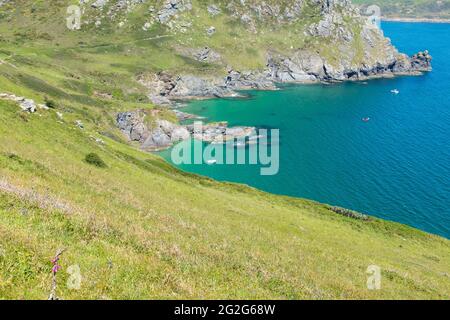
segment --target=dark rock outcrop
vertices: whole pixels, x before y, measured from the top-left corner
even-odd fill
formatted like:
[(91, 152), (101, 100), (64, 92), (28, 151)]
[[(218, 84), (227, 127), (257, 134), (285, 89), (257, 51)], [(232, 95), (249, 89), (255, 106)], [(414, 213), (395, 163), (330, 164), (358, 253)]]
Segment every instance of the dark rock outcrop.
[[(304, 19), (306, 23), (302, 35), (313, 45), (287, 49), (285, 45), (278, 47), (274, 45), (267, 50), (266, 68), (258, 70), (238, 70), (233, 66), (229, 66), (224, 76), (170, 75), (166, 73), (161, 73), (147, 79), (143, 78), (138, 80), (149, 89), (149, 97), (155, 104), (170, 105), (172, 100), (236, 96), (236, 90), (255, 89), (274, 89), (277, 83), (297, 83), (354, 81), (380, 77), (392, 77), (398, 74), (416, 74), (431, 70), (431, 57), (427, 51), (421, 52), (411, 57), (399, 52), (384, 35), (381, 29), (370, 19), (361, 15), (358, 9), (348, 0), (293, 0), (283, 5), (279, 3), (269, 3), (265, 1), (237, 1), (230, 1), (224, 8), (211, 4), (204, 8), (209, 16), (219, 14), (227, 15), (232, 19), (247, 26), (247, 31), (256, 33), (266, 31), (261, 25), (290, 24), (298, 20)], [(182, 55), (201, 62), (215, 64), (219, 67), (223, 67), (228, 63), (226, 52), (220, 50), (222, 55), (209, 46), (200, 49), (190, 48), (182, 48), (177, 45), (173, 48)], [(167, 0), (161, 12), (175, 20), (177, 15), (172, 13), (191, 9), (191, 1)], [(314, 10), (314, 19), (308, 19), (301, 15), (305, 9)]]
[(225, 86), (230, 89), (237, 90), (253, 89), (264, 90), (270, 90), (275, 89), (275, 85), (270, 79), (268, 72), (248, 71), (240, 72), (232, 69), (228, 69), (228, 74), (225, 80)]
[(189, 75), (175, 76), (162, 72), (155, 76), (150, 80), (142, 77), (138, 80), (149, 89), (149, 97), (155, 104), (164, 105), (171, 105), (173, 100), (196, 99), (218, 97), (231, 97), (239, 95), (234, 91), (251, 89), (262, 90), (272, 90), (276, 88), (276, 83), (300, 83), (325, 82), (354, 81), (380, 77), (390, 77), (402, 74), (417, 74), (432, 70), (431, 64), (432, 58), (428, 51), (421, 52), (411, 57), (396, 52), (388, 59), (372, 64), (351, 65), (344, 62), (338, 65), (334, 65), (328, 62), (317, 53), (304, 50), (299, 50), (289, 57), (276, 53), (268, 53), (267, 69), (263, 71), (246, 71), (242, 72), (229, 68), (227, 76), (223, 78), (205, 78)]
[(193, 9), (192, 8), (192, 4), (190, 0), (166, 0), (166, 1), (161, 9), (158, 13), (158, 19), (160, 23), (167, 23), (171, 18), (184, 11)]
[(417, 54), (413, 55), (410, 61), (411, 63), (411, 67), (413, 70), (422, 71), (431, 71), (432, 69), (431, 63), (432, 59), (432, 57), (426, 49), (424, 52), (420, 52)]
[[(25, 98), (23, 97), (17, 96), (13, 94), (4, 93), (0, 93), (0, 99), (12, 101), (17, 102), (20, 107), (23, 111), (30, 113), (35, 113), (37, 110), (37, 106), (34, 100)], [(37, 105), (42, 109), (49, 109), (44, 105)]]
[(397, 74), (416, 74), (423, 72), (431, 71), (431, 62), (432, 58), (427, 51), (421, 52), (411, 57), (397, 53), (387, 60), (378, 62), (373, 65), (368, 64), (356, 65), (348, 65), (344, 62), (339, 65), (333, 65), (324, 60), (319, 54), (303, 51), (299, 51), (289, 58), (281, 55), (269, 56), (268, 67), (271, 79), (275, 82), (312, 82), (323, 81), (330, 82), (354, 80), (364, 80), (377, 77), (391, 77)]
[(175, 143), (193, 138), (203, 141), (213, 143), (218, 143), (232, 139), (250, 136), (255, 133), (255, 128), (251, 127), (237, 127), (229, 128), (227, 122), (222, 122), (211, 124), (203, 124), (199, 127), (192, 125), (178, 125), (165, 120), (157, 119), (150, 123), (146, 119), (148, 112), (143, 110), (137, 110), (117, 114), (116, 120), (118, 128), (122, 131), (129, 141), (133, 141), (138, 142), (143, 150), (154, 151), (165, 149), (170, 147)]
[(191, 75), (173, 76), (165, 72), (161, 72), (154, 76), (148, 77), (142, 75), (138, 77), (138, 81), (149, 89), (149, 98), (153, 103), (163, 105), (170, 105), (172, 100), (199, 99), (203, 98), (224, 97), (229, 97), (236, 96), (236, 93), (226, 85), (224, 79), (211, 77), (209, 78), (205, 78)]

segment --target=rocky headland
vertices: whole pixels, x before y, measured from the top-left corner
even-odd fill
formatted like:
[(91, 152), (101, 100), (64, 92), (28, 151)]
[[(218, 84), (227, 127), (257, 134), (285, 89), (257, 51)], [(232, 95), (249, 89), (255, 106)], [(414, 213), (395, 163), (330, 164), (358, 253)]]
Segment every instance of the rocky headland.
[[(250, 89), (270, 90), (276, 88), (276, 83), (303, 83), (355, 81), (381, 77), (392, 77), (396, 75), (416, 75), (431, 70), (431, 56), (426, 50), (411, 57), (399, 52), (384, 35), (382, 31), (367, 18), (360, 13), (358, 8), (348, 0), (291, 0), (286, 4), (272, 4), (261, 1), (238, 2), (232, 1), (223, 9), (216, 5), (208, 5), (207, 10), (209, 15), (214, 17), (226, 14), (237, 19), (258, 37), (259, 27), (262, 23), (269, 24), (275, 22), (288, 27), (297, 28), (296, 22), (305, 20), (305, 10), (313, 10), (317, 16), (306, 25), (300, 36), (310, 40), (315, 45), (286, 49), (275, 47), (268, 47), (265, 53), (265, 69), (241, 70), (227, 63), (227, 57), (221, 55), (220, 51), (210, 46), (199, 48), (184, 48), (177, 45), (172, 48), (181, 55), (206, 64), (213, 63), (226, 66), (224, 75), (208, 75), (178, 74), (173, 72), (145, 73), (138, 76), (137, 80), (149, 90), (149, 97), (153, 103), (160, 105), (170, 105), (172, 101), (179, 100), (237, 96), (236, 91)], [(183, 0), (168, 0), (159, 11), (155, 10), (156, 21), (176, 30), (179, 15), (195, 9), (191, 1)], [(215, 29), (213, 25), (208, 31), (209, 36), (214, 36)], [(183, 24), (189, 32), (190, 24)], [(320, 47), (316, 43), (325, 44)]]
[(228, 127), (228, 123), (224, 122), (204, 124), (197, 126), (193, 124), (185, 125), (180, 125), (166, 120), (156, 119), (148, 120), (149, 112), (145, 110), (137, 110), (117, 114), (117, 124), (119, 128), (129, 140), (139, 143), (142, 150), (149, 151), (159, 151), (171, 147), (173, 144), (193, 138), (202, 141), (210, 143), (221, 143), (238, 138), (242, 138), (249, 137), (255, 134), (256, 130), (254, 127)]
[[(175, 102), (182, 100), (231, 97), (239, 96), (239, 90), (275, 90), (278, 83), (304, 83), (358, 81), (382, 77), (393, 77), (397, 75), (417, 75), (431, 70), (432, 57), (427, 50), (411, 56), (399, 52), (376, 24), (348, 0), (282, 0), (277, 2), (252, 0), (244, 1), (231, 0), (226, 3), (211, 1), (207, 3), (192, 0), (167, 0), (160, 2), (145, 0), (122, 1), (98, 0), (88, 6), (95, 12), (86, 23), (94, 24), (96, 28), (102, 28), (103, 20), (118, 21), (118, 28), (126, 28), (128, 23), (123, 14), (147, 7), (146, 20), (141, 29), (149, 33), (154, 27), (165, 32), (165, 47), (189, 64), (190, 68), (163, 68), (159, 70), (143, 71), (136, 75), (137, 82), (146, 89), (148, 98), (156, 105), (173, 107)], [(130, 140), (139, 141), (144, 149), (159, 149), (169, 146), (176, 141), (194, 135), (187, 127), (157, 119), (151, 126), (144, 126), (142, 111), (131, 111), (117, 115), (117, 124)], [(215, 127), (213, 131), (220, 132), (222, 128)], [(204, 140), (215, 140), (208, 135)], [(279, 39), (272, 39), (276, 33)], [(246, 45), (246, 50), (239, 50)], [(247, 45), (251, 42), (255, 47)]]

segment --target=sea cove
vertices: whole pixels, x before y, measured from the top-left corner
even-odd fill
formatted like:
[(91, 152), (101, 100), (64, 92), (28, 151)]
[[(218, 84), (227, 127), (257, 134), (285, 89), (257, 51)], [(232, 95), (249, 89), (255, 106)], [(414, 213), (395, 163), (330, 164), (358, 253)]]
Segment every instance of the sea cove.
[[(417, 77), (405, 77), (329, 85), (282, 86), (280, 91), (257, 91), (245, 92), (249, 97), (242, 99), (218, 99), (191, 102), (183, 111), (204, 117), (209, 121), (228, 121), (231, 126), (253, 126), (259, 128), (280, 130), (280, 170), (277, 176), (260, 176), (258, 166), (244, 165), (180, 165), (181, 169), (221, 180), (248, 184), (269, 192), (311, 199), (321, 202), (345, 207), (386, 219), (403, 223), (450, 238), (450, 149), (448, 140), (450, 136), (450, 103), (448, 97), (448, 84), (450, 80), (450, 24), (404, 23), (389, 22), (382, 25), (384, 31), (398, 49), (409, 54), (428, 49), (433, 57), (433, 72)], [(163, 152), (164, 156), (170, 160), (170, 152)]]

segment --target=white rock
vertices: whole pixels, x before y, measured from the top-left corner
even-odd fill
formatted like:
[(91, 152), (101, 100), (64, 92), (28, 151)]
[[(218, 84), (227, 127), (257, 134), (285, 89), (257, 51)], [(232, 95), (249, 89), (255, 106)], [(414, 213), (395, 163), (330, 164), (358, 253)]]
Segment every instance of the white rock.
[(172, 142), (175, 142), (187, 140), (190, 138), (190, 134), (188, 130), (186, 128), (182, 127), (175, 128), (172, 132), (171, 138)]
[(21, 110), (32, 113), (36, 112), (36, 106), (34, 101), (30, 99), (25, 99), (20, 103), (20, 107), (23, 109)]
[(84, 129), (84, 125), (81, 120), (76, 120), (76, 121), (75, 123), (78, 128), (83, 129)]
[(213, 26), (212, 26), (208, 28), (207, 31), (208, 36), (211, 36), (215, 34), (216, 32), (216, 28)]

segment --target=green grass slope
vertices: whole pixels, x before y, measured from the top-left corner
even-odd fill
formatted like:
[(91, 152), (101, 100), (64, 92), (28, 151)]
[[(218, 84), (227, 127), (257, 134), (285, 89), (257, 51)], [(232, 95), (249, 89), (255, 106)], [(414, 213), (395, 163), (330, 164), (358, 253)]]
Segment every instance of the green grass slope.
[[(65, 72), (57, 59), (45, 59), (22, 50), (0, 66), (0, 90), (43, 101), (45, 96), (55, 99), (56, 110), (39, 110), (37, 114), (24, 114), (14, 102), (0, 101), (0, 298), (45, 299), (51, 290), (51, 258), (59, 248), (66, 248), (61, 261), (63, 269), (58, 275), (58, 295), (63, 299), (212, 298), (310, 298), (315, 299), (338, 298), (448, 298), (450, 291), (448, 269), (450, 265), (450, 241), (397, 224), (379, 220), (361, 221), (336, 215), (325, 206), (308, 201), (270, 195), (243, 186), (220, 183), (180, 172), (170, 166), (157, 156), (140, 152), (123, 142), (111, 123), (115, 111), (132, 106), (151, 106), (133, 100), (135, 96), (120, 94), (118, 99), (103, 100), (89, 94), (91, 85), (87, 77), (84, 87)], [(382, 291), (368, 291), (366, 268), (373, 264), (382, 267)], [(81, 290), (70, 290), (66, 285), (69, 275), (65, 272), (70, 265), (79, 265), (82, 277)], [(98, 154), (108, 167), (99, 168), (85, 162), (85, 156), (93, 152)], [(74, 123), (80, 119), (86, 124), (82, 131)], [(96, 138), (102, 138), (106, 144), (96, 143)], [(56, 112), (63, 112), (63, 120), (59, 119)]]
[[(375, 219), (363, 221), (337, 215), (324, 205), (305, 200), (270, 195), (245, 186), (217, 182), (178, 171), (155, 155), (144, 153), (129, 145), (115, 127), (115, 114), (120, 111), (142, 108), (158, 111), (160, 117), (174, 118), (171, 111), (157, 108), (148, 102), (145, 90), (135, 80), (136, 74), (148, 70), (187, 70), (191, 72), (213, 72), (218, 66), (199, 65), (174, 53), (164, 38), (133, 39), (125, 34), (97, 35), (86, 33), (86, 37), (51, 29), (58, 37), (37, 28), (21, 28), (30, 21), (7, 23), (11, 16), (0, 15), (0, 92), (31, 98), (40, 103), (52, 100), (52, 109), (30, 114), (22, 112), (16, 103), (0, 99), (0, 299), (45, 299), (50, 295), (52, 259), (58, 249), (66, 249), (61, 258), (62, 270), (57, 274), (58, 296), (63, 299), (154, 299), (173, 298), (216, 299), (220, 298), (329, 299), (394, 299), (421, 298), (444, 299), (450, 297), (450, 241), (402, 225)], [(378, 265), (382, 271), (382, 289), (374, 292), (366, 288), (368, 265)], [(70, 266), (79, 265), (82, 279), (80, 290), (70, 289)], [(96, 153), (107, 166), (98, 168), (96, 157), (85, 158), (90, 153)], [(54, 17), (59, 8), (55, 5), (46, 7)], [(76, 126), (76, 120), (84, 122), (84, 130)], [(29, 1), (17, 10), (28, 10)], [(35, 1), (35, 5), (43, 5), (44, 1)]]
[[(99, 145), (89, 136), (95, 132), (81, 131), (68, 121), (59, 122), (53, 111), (42, 111), (36, 115), (24, 116), (14, 104), (2, 102), (0, 116), (0, 298), (44, 299), (48, 296), (51, 280), (51, 258), (58, 248), (66, 248), (61, 261), (63, 269), (58, 276), (60, 297), (66, 299), (211, 298), (287, 298), (291, 299), (366, 298), (448, 298), (450, 291), (448, 269), (450, 262), (449, 241), (397, 224), (378, 220), (362, 221), (338, 216), (322, 205), (303, 200), (273, 196), (242, 186), (224, 184), (178, 172), (155, 156), (142, 153), (105, 137), (106, 145)], [(370, 291), (366, 289), (367, 267), (373, 264), (382, 267), (382, 291)], [(68, 279), (67, 266), (79, 265), (82, 277), (81, 290), (70, 290), (65, 284)], [(94, 151), (106, 162), (108, 168), (98, 168), (85, 162), (84, 157)]]

